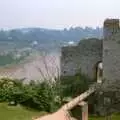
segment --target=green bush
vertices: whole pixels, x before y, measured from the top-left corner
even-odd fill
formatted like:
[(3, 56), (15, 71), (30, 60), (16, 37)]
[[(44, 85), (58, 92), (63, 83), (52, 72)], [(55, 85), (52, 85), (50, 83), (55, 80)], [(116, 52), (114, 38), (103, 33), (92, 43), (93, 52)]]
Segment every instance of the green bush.
[(63, 89), (63, 96), (68, 96), (75, 97), (79, 95), (85, 91), (86, 90), (87, 90), (90, 83), (89, 83), (91, 80), (85, 76), (80, 74), (76, 74), (75, 76), (69, 76), (61, 77), (61, 85)]
[(20, 98), (23, 93), (22, 85), (23, 87), (22, 82), (22, 81), (17, 80), (13, 80), (6, 78), (2, 79), (0, 81), (0, 101), (13, 101), (11, 100), (15, 101), (20, 102)]
[(25, 105), (23, 106), (34, 108), (43, 111), (52, 112), (59, 108), (63, 103), (63, 99), (66, 97), (74, 97), (85, 91), (88, 87), (88, 79), (80, 75), (75, 75), (77, 76), (69, 77), (65, 77), (60, 80), (56, 80), (56, 82), (52, 84), (50, 84), (47, 82), (41, 82), (43, 83), (32, 81), (28, 84), (24, 84), (24, 81), (20, 80), (13, 80), (6, 78), (0, 80), (0, 99), (1, 103), (3, 101), (9, 102), (13, 101), (18, 104)]
[(5, 78), (7, 79), (1, 79), (0, 82), (0, 100), (1, 102), (5, 101), (8, 102), (13, 101), (17, 103), (21, 104), (25, 106), (30, 107), (41, 110), (42, 111), (46, 111), (50, 112), (56, 110), (54, 109), (58, 108), (58, 104), (56, 104), (55, 97), (57, 95), (57, 91), (55, 89), (54, 85), (50, 85), (46, 82), (40, 83), (39, 82), (35, 83), (36, 82), (32, 81), (28, 84), (23, 84), (23, 82), (19, 80), (12, 80)]

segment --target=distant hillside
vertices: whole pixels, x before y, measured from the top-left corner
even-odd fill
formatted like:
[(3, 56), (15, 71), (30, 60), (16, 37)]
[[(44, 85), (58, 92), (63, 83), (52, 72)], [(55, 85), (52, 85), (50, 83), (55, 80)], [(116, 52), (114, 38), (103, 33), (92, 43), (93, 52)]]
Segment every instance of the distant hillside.
[(77, 42), (82, 39), (87, 37), (87, 38), (91, 37), (95, 37), (100, 38), (102, 37), (102, 28), (97, 28), (95, 29), (87, 27), (83, 28), (79, 27), (72, 28), (72, 27), (68, 29), (58, 30), (49, 29), (37, 28), (31, 28), (15, 29), (6, 31), (2, 30), (0, 32), (0, 45), (5, 45), (5, 44), (9, 47), (7, 43), (8, 43), (14, 47), (17, 45), (20, 47), (27, 46), (31, 45), (33, 41), (37, 41), (37, 43), (42, 44), (51, 44), (53, 43), (58, 45), (63, 43), (65, 42), (72, 41)]
[[(45, 54), (45, 57), (49, 66), (51, 71), (56, 75), (56, 69), (54, 64), (53, 68), (51, 64), (51, 59), (53, 59), (57, 60), (57, 64), (59, 67), (59, 51), (61, 46), (64, 46), (69, 44), (78, 43), (81, 39), (94, 37), (95, 38), (101, 38), (102, 36), (102, 28), (97, 28), (95, 29), (87, 27), (85, 28), (76, 27), (74, 28), (59, 30), (46, 29), (38, 28), (30, 28), (16, 29), (7, 31), (1, 30), (0, 33), (0, 60), (1, 58), (0, 65), (0, 74), (1, 76), (5, 76), (21, 78), (32, 79), (36, 79), (41, 78), (41, 73), (40, 75), (39, 67), (42, 71), (42, 73), (46, 74), (46, 70), (43, 61), (45, 60), (38, 54), (42, 54), (42, 52), (51, 53), (53, 54), (51, 55)], [(33, 57), (32, 61), (25, 63), (23, 62), (27, 59), (28, 61), (30, 55), (36, 56), (37, 57)], [(3, 67), (7, 67), (8, 68), (3, 69)], [(32, 73), (34, 70), (34, 76)], [(55, 56), (52, 58), (50, 57)], [(20, 65), (17, 64), (20, 63)], [(13, 67), (10, 66), (14, 65), (13, 66)]]

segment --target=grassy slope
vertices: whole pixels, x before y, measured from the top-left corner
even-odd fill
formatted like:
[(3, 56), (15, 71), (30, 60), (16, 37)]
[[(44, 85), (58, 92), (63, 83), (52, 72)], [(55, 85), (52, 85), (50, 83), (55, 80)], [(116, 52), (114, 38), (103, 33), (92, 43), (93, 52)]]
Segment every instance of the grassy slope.
[[(40, 112), (32, 110), (29, 110), (23, 107), (19, 106), (15, 107), (11, 107), (9, 106), (5, 103), (0, 103), (0, 120), (31, 120), (32, 117), (36, 116), (40, 116), (45, 114), (45, 112)], [(89, 120), (105, 120), (105, 118), (91, 117), (90, 116)], [(112, 120), (120, 120), (120, 115), (113, 115), (112, 118)]]
[[(107, 120), (103, 117), (99, 118), (101, 117), (90, 117), (89, 120)], [(120, 115), (112, 115), (111, 120), (120, 120)]]
[(8, 104), (3, 103), (5, 104), (1, 103), (0, 104), (0, 120), (31, 120), (31, 118), (35, 116), (39, 116), (44, 114), (46, 113), (42, 112), (41, 113), (37, 111), (30, 110), (24, 109), (26, 108), (19, 106), (15, 107), (11, 106), (13, 107), (6, 105)]

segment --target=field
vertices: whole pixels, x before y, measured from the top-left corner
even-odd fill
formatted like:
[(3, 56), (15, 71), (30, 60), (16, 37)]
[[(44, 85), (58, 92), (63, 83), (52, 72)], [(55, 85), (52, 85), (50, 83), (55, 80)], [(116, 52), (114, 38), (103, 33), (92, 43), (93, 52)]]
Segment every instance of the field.
[[(14, 106), (9, 106), (5, 103), (0, 103), (0, 120), (32, 120), (32, 117), (39, 116), (46, 114), (45, 112), (40, 112), (24, 108), (24, 107), (19, 106), (13, 107)], [(89, 117), (89, 120), (105, 120), (105, 118), (91, 117)], [(111, 120), (120, 120), (120, 115), (113, 115)]]
[(5, 103), (0, 103), (0, 120), (30, 120), (33, 118), (31, 117), (38, 116), (45, 114), (45, 112), (40, 112), (32, 110), (29, 110), (23, 107), (19, 106), (13, 107), (14, 106), (9, 106)]

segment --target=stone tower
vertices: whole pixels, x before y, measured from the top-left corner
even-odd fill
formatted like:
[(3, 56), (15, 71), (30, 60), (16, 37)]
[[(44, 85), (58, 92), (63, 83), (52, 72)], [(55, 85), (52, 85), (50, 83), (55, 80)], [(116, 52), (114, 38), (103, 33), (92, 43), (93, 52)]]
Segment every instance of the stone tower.
[(108, 39), (119, 31), (120, 25), (119, 19), (106, 19), (104, 22), (104, 34), (103, 32), (104, 36), (104, 39), (107, 40)]
[(103, 78), (109, 80), (114, 80), (112, 81), (119, 80), (120, 80), (120, 51), (119, 53), (120, 49), (120, 43), (119, 45), (120, 37), (120, 30), (119, 19), (106, 19), (104, 23), (104, 33), (103, 48), (103, 58), (102, 56), (103, 62)]

